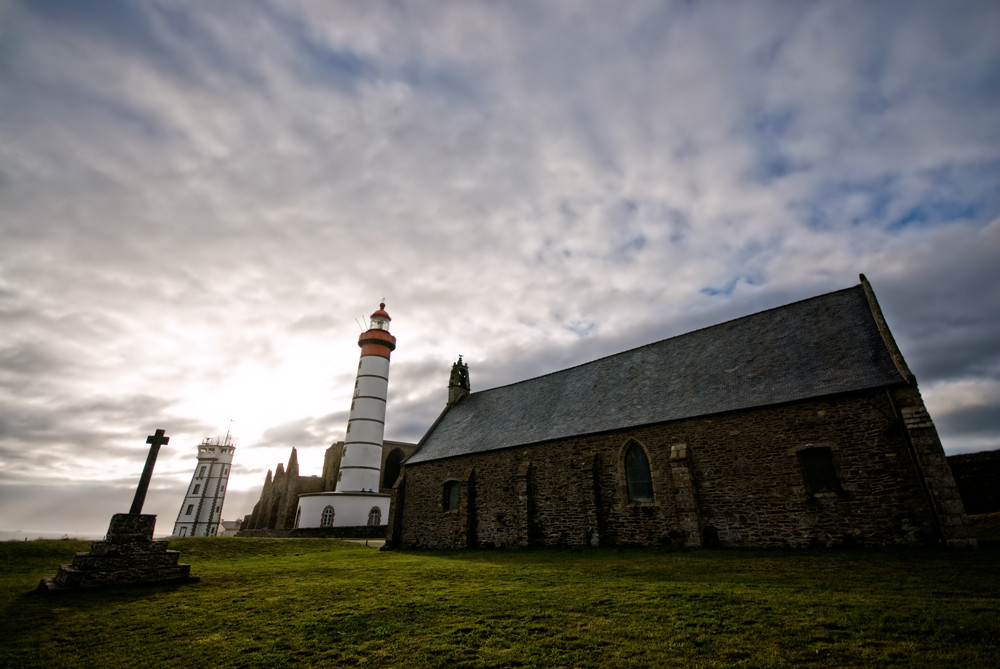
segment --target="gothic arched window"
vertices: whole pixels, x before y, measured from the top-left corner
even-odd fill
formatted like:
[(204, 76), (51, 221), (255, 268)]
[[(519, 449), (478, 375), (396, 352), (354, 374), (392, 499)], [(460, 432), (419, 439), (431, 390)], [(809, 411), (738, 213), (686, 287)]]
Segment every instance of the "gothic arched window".
[(321, 520), (321, 527), (332, 527), (334, 519), (334, 508), (328, 504), (322, 511)]
[(643, 448), (636, 441), (630, 441), (625, 452), (625, 472), (629, 502), (653, 502), (653, 493), (650, 468), (647, 456)]
[(445, 483), (443, 487), (442, 502), (442, 511), (448, 511), (458, 510), (459, 506), (459, 501), (460, 485), (458, 481), (451, 480)]
[(373, 506), (370, 510), (368, 518), (368, 526), (377, 526), (381, 525), (381, 509), (377, 506)]

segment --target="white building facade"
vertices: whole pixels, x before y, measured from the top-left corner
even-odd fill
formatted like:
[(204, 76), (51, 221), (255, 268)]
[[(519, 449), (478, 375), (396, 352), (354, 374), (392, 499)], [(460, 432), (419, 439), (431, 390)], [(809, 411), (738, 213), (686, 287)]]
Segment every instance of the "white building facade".
[(218, 534), (229, 475), (235, 448), (228, 434), (224, 439), (205, 438), (198, 448), (198, 461), (183, 501), (172, 533), (172, 537), (199, 536), (214, 536)]

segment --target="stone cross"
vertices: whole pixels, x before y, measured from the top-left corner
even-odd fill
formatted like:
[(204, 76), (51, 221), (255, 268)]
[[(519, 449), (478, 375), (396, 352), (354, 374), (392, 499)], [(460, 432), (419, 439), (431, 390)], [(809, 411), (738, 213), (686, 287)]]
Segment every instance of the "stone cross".
[(147, 437), (146, 443), (151, 445), (129, 514), (141, 514), (142, 508), (148, 488), (158, 451), (161, 445), (166, 445), (169, 441), (169, 437), (164, 436), (166, 430), (162, 429), (157, 429), (154, 434)]

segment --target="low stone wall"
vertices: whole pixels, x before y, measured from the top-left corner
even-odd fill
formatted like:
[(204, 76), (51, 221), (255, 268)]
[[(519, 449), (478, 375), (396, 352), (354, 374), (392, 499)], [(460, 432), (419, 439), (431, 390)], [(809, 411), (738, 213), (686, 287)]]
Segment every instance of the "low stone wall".
[(387, 525), (379, 526), (360, 526), (321, 528), (273, 529), (241, 530), (235, 535), (239, 537), (299, 538), (347, 538), (382, 539), (386, 537)]

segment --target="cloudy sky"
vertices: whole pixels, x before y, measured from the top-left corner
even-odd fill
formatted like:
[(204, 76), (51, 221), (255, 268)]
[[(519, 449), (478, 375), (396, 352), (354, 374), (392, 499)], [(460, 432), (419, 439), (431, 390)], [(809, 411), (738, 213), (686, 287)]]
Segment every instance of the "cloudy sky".
[(1000, 448), (1000, 4), (994, 2), (291, 2), (101, 2), (0, 1), (0, 528), (103, 534), (110, 514), (128, 510), (153, 429), (168, 430), (144, 511), (159, 514), (158, 533), (170, 532), (202, 437), (224, 435), (231, 423), (238, 447), (224, 518), (249, 514), (266, 472), (297, 447), (304, 474), (319, 474), (324, 447), (343, 436), (357, 361), (359, 324), (385, 298), (399, 344), (393, 356), (386, 438), (417, 441), (443, 407), (451, 361), (464, 354), (475, 390), (515, 381), (855, 283), (868, 275), (950, 453)]

